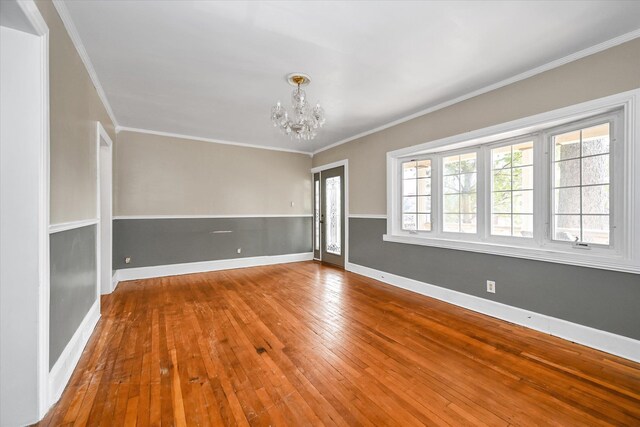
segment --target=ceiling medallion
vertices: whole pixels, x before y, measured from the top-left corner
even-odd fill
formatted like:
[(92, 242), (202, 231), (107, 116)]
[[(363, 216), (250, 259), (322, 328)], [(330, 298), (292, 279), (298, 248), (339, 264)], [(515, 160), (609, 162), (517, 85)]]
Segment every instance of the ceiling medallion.
[(305, 141), (314, 139), (317, 134), (317, 130), (323, 127), (326, 121), (323, 109), (318, 102), (313, 109), (307, 101), (306, 92), (300, 88), (308, 85), (311, 80), (307, 74), (301, 73), (291, 73), (286, 77), (289, 84), (297, 88), (293, 90), (292, 97), (292, 101), (293, 111), (291, 117), (279, 101), (271, 110), (271, 119), (274, 127), (279, 128), (284, 134), (296, 139)]

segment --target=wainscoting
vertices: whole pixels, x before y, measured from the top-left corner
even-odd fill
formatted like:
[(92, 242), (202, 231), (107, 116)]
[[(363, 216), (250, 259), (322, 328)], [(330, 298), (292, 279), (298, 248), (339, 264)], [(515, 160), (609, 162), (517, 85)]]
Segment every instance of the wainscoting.
[[(115, 219), (113, 225), (114, 254), (113, 269), (120, 270), (133, 268), (248, 258), (308, 253), (312, 251), (311, 216), (292, 216), (270, 217), (192, 218), (137, 218)], [(130, 258), (130, 263), (125, 263), (125, 258)]]
[(56, 402), (64, 389), (100, 316), (97, 282), (98, 278), (97, 261), (97, 220), (74, 223), (69, 226), (52, 226), (50, 237), (50, 295), (49, 318), (49, 367), (48, 396), (50, 404)]

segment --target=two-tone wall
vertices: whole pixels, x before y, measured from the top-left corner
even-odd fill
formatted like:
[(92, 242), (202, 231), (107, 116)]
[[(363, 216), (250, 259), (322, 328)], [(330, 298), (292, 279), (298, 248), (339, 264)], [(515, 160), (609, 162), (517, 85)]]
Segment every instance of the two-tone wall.
[(97, 302), (96, 241), (97, 215), (97, 173), (96, 122), (100, 122), (111, 136), (115, 137), (114, 126), (70, 37), (58, 12), (51, 1), (36, 1), (37, 6), (49, 29), (50, 141), (50, 221), (51, 226), (50, 245), (49, 368), (69, 362), (60, 358), (92, 307)]
[(305, 154), (248, 147), (121, 130), (117, 136), (115, 152), (114, 248), (113, 268), (119, 270), (134, 268), (212, 261), (311, 253), (311, 182), (310, 178), (311, 158)]
[[(640, 88), (640, 38), (631, 41), (403, 123), (318, 153), (313, 158), (314, 167), (344, 159), (349, 159), (350, 213), (349, 261), (354, 264), (485, 299), (635, 339), (640, 339), (640, 312), (636, 309), (640, 298), (640, 276), (631, 274), (461, 251), (388, 242), (383, 242), (382, 237), (386, 230), (386, 153), (393, 150), (447, 137), (630, 90)], [(498, 292), (490, 295), (484, 291), (488, 278), (498, 283)]]

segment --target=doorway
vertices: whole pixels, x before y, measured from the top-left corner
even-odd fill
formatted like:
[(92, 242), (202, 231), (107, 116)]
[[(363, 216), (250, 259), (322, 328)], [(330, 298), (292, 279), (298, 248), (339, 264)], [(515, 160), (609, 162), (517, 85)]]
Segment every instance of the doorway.
[(314, 228), (313, 232), (314, 242), (314, 259), (339, 267), (344, 269), (347, 258), (347, 244), (346, 239), (348, 226), (346, 222), (347, 210), (346, 183), (346, 164), (338, 166), (334, 165), (318, 168), (313, 171)]

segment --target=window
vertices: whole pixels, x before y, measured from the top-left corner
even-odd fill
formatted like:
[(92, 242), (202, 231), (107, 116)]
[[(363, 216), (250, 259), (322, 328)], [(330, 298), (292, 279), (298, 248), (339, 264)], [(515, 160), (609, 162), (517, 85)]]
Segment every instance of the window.
[(404, 162), (402, 165), (402, 175), (403, 173), (402, 188), (403, 195), (402, 202), (402, 229), (409, 231), (427, 231), (431, 230), (431, 160), (425, 160)]
[(498, 236), (509, 236), (529, 238), (533, 238), (533, 189), (534, 185), (533, 174), (533, 140), (501, 146), (491, 149), (491, 234)]
[(609, 245), (610, 239), (610, 133), (611, 127), (609, 121), (600, 124), (563, 133), (552, 136), (553, 144), (553, 240), (579, 242), (591, 244)]
[(443, 232), (476, 233), (477, 227), (476, 217), (477, 209), (477, 183), (476, 152), (443, 157), (443, 177), (442, 181), (443, 205)]
[(640, 224), (636, 225), (634, 220), (640, 213), (640, 162), (640, 149), (634, 147), (634, 142), (640, 132), (640, 119), (632, 116), (638, 109), (633, 106), (640, 94), (638, 90), (547, 113), (388, 153), (388, 215), (386, 241), (442, 247), (640, 273), (640, 251), (631, 250), (640, 240)]

